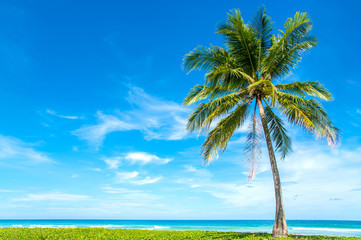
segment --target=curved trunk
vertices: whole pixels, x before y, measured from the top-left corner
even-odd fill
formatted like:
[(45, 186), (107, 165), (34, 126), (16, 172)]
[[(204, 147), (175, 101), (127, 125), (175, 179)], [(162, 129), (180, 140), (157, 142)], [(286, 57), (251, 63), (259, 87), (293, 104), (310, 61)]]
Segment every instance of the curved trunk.
[(261, 99), (257, 98), (257, 102), (264, 132), (266, 140), (269, 155), (273, 176), (275, 192), (276, 204), (276, 211), (275, 220), (272, 232), (273, 237), (280, 237), (287, 236), (287, 227), (285, 215), (284, 210), (282, 195), (281, 184), (278, 170), (275, 156), (271, 140), (271, 138), (266, 119), (263, 106)]

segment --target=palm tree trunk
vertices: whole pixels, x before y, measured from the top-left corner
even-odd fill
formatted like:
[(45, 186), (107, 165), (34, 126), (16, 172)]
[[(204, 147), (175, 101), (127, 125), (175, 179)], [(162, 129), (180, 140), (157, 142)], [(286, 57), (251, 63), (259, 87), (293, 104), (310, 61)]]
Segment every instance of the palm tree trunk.
[(262, 102), (261, 98), (257, 98), (257, 102), (264, 132), (266, 140), (269, 155), (273, 176), (275, 192), (276, 204), (276, 211), (275, 220), (272, 232), (273, 237), (280, 237), (287, 236), (287, 227), (283, 204), (282, 195), (281, 184), (278, 170), (275, 156), (271, 140), (271, 138), (266, 119)]

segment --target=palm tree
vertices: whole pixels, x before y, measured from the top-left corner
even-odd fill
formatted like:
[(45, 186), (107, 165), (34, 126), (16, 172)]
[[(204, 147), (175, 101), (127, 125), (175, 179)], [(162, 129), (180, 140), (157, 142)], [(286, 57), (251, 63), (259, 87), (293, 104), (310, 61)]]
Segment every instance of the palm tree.
[[(235, 131), (243, 125), (251, 111), (249, 134), (246, 142), (245, 149), (251, 168), (249, 178), (250, 182), (254, 178), (256, 162), (261, 155), (262, 138), (265, 137), (273, 176), (276, 204), (276, 214), (272, 233), (274, 237), (287, 236), (287, 228), (282, 197), (281, 184), (274, 149), (279, 155), (279, 159), (283, 159), (291, 150), (291, 141), (284, 124), (285, 118), (293, 125), (300, 126), (309, 133), (322, 138), (326, 138), (330, 145), (337, 144), (339, 137), (339, 130), (333, 126), (324, 109), (317, 99), (332, 100), (331, 94), (318, 82), (312, 81), (277, 84), (275, 82), (286, 78), (301, 60), (302, 54), (307, 52), (318, 43), (316, 38), (311, 35), (312, 23), (307, 13), (297, 12), (294, 17), (287, 20), (284, 26), (284, 30), (280, 30), (277, 36), (272, 35), (273, 25), (270, 17), (266, 15), (265, 7), (261, 7), (255, 15), (250, 23), (245, 24), (239, 10), (234, 10), (229, 13), (226, 22), (218, 26), (217, 31), (225, 37), (225, 48), (212, 46), (208, 47), (199, 46), (185, 56), (184, 61), (184, 68), (190, 72), (197, 69), (207, 71), (204, 85), (196, 85), (184, 100), (185, 106), (197, 103), (193, 113), (188, 117), (187, 130), (191, 132), (198, 130), (208, 132), (206, 139), (202, 146), (202, 153), (205, 165), (218, 157), (218, 151), (223, 152)], [(257, 107), (260, 119), (257, 117)]]

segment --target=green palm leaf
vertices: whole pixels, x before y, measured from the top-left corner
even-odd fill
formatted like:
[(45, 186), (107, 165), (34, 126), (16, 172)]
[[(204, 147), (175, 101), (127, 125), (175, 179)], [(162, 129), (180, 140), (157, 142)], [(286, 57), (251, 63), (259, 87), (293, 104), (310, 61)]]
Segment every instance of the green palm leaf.
[(339, 129), (338, 129), (332, 125), (332, 121), (328, 117), (326, 112), (318, 101), (314, 99), (306, 99), (289, 94), (278, 92), (278, 107), (287, 117), (290, 122), (294, 124), (303, 127), (307, 131), (312, 134), (313, 134), (318, 138), (325, 138), (330, 145), (334, 145), (338, 143), (339, 139)]
[(190, 132), (197, 130), (203, 130), (201, 129), (207, 130), (210, 126), (214, 119), (220, 117), (224, 114), (233, 109), (239, 103), (242, 94), (238, 93), (232, 93), (225, 96), (223, 96), (212, 101), (207, 103), (202, 103), (198, 105), (188, 119), (187, 128)]
[(258, 69), (261, 65), (261, 61), (264, 55), (271, 46), (271, 34), (273, 30), (273, 22), (272, 22), (270, 17), (266, 15), (266, 10), (264, 6), (263, 6), (258, 9), (258, 10), (254, 16), (253, 19), (249, 25), (250, 28), (254, 31), (256, 36), (259, 41), (258, 52), (259, 50), (258, 59)]
[(204, 162), (205, 164), (209, 164), (214, 159), (218, 158), (218, 151), (224, 151), (226, 148), (229, 140), (235, 131), (237, 129), (244, 124), (248, 114), (249, 104), (245, 103), (240, 105), (232, 112), (226, 117), (219, 121), (216, 127), (210, 131), (205, 141), (202, 146), (202, 151)]
[(228, 21), (220, 25), (219, 25), (217, 33), (221, 33), (225, 35), (226, 44), (230, 53), (234, 56), (238, 64), (245, 72), (251, 76), (255, 76), (256, 71), (258, 67), (257, 65), (258, 61), (257, 55), (258, 51), (259, 41), (256, 37), (253, 31), (245, 25), (239, 10), (233, 10), (228, 16)]
[(307, 95), (319, 98), (325, 100), (333, 100), (332, 96), (322, 84), (318, 82), (306, 81), (308, 82), (294, 82), (286, 84), (280, 84), (276, 85), (276, 88), (280, 91), (286, 93), (293, 94), (301, 97), (305, 97)]
[(229, 64), (235, 61), (230, 57), (230, 56), (227, 51), (219, 47), (213, 47), (213, 46), (208, 48), (201, 46), (199, 46), (190, 52), (184, 57), (183, 62), (183, 67), (188, 71), (197, 70), (195, 69), (202, 70), (209, 70), (217, 66)]
[(246, 73), (240, 68), (232, 68), (228, 66), (217, 66), (210, 72), (206, 74), (205, 86), (206, 85), (212, 87), (213, 87), (217, 85), (225, 85), (231, 87), (231, 88), (244, 87), (253, 82), (254, 80), (253, 78)]
[(280, 118), (272, 111), (271, 107), (266, 107), (265, 110), (265, 114), (268, 124), (269, 129), (272, 136), (272, 139), (275, 146), (275, 151), (279, 152), (280, 154), (281, 159), (284, 159), (288, 153), (290, 153), (292, 149), (292, 145), (291, 138), (287, 135), (287, 131), (281, 118)]
[(284, 26), (285, 30), (281, 32), (281, 36), (273, 38), (272, 46), (270, 48), (263, 61), (262, 71), (265, 78), (280, 78), (285, 77), (291, 74), (291, 69), (296, 67), (301, 60), (302, 54), (309, 51), (312, 47), (317, 45), (318, 42), (316, 38), (310, 35), (310, 32), (312, 28), (312, 22), (306, 12), (304, 13), (297, 12), (293, 18), (289, 18)]
[(237, 89), (233, 89), (227, 86), (219, 85), (218, 85), (211, 87), (199, 85), (197, 84), (192, 88), (190, 92), (184, 100), (183, 104), (187, 106), (203, 100), (209, 98), (210, 100), (227, 95), (232, 93)]

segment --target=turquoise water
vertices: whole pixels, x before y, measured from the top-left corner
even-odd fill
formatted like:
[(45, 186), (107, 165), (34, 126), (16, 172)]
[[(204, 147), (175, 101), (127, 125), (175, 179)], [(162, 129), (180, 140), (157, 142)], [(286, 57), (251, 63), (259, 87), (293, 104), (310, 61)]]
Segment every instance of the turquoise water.
[[(0, 227), (10, 227), (43, 228), (59, 228), (92, 227), (111, 228), (134, 229), (168, 230), (205, 230), (224, 231), (247, 232), (271, 232), (272, 230), (273, 220), (0, 220)], [(361, 221), (330, 221), (308, 220), (288, 220), (288, 225), (289, 233), (294, 234), (326, 235), (330, 236), (350, 236), (361, 237)]]

